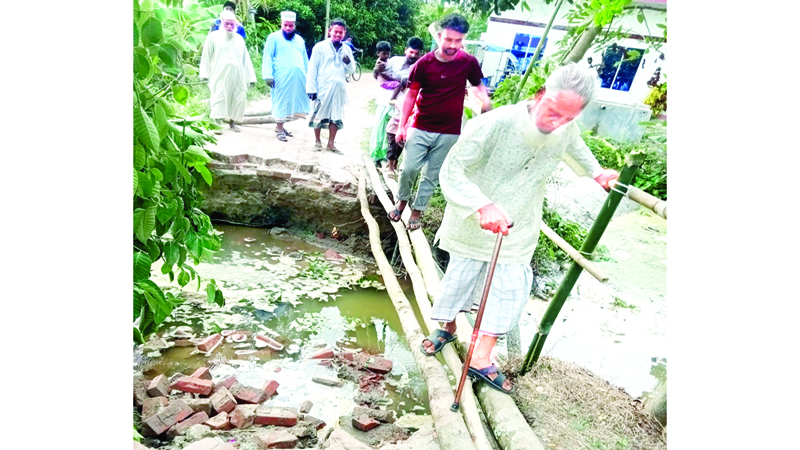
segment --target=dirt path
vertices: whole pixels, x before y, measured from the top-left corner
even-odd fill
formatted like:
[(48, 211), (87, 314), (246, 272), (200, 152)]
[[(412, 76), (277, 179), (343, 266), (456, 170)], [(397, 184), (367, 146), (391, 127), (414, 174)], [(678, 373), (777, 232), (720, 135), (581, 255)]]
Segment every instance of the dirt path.
[[(313, 129), (309, 127), (307, 119), (300, 119), (285, 124), (285, 129), (294, 134), (285, 143), (278, 140), (275, 132), (276, 124), (240, 124), (241, 132), (235, 133), (226, 128), (219, 137), (217, 145), (209, 145), (208, 149), (221, 154), (231, 156), (245, 154), (257, 156), (263, 158), (277, 158), (302, 164), (311, 164), (330, 175), (331, 179), (343, 183), (357, 183), (357, 179), (353, 174), (353, 169), (361, 164), (361, 144), (366, 130), (371, 128), (373, 120), (365, 107), (370, 99), (374, 99), (381, 90), (371, 78), (363, 76), (360, 81), (347, 83), (348, 103), (345, 108), (344, 128), (337, 133), (336, 146), (343, 154), (339, 155), (325, 150), (320, 152), (314, 149), (315, 142)], [(248, 104), (247, 111), (266, 111), (271, 110), (270, 98)], [(327, 130), (322, 130), (322, 141), (327, 141)]]

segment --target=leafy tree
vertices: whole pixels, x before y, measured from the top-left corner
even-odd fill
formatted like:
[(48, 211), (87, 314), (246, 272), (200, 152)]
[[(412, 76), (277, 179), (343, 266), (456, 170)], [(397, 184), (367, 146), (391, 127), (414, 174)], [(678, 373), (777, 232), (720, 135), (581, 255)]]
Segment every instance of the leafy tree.
[[(205, 131), (216, 126), (200, 118), (180, 118), (175, 113), (175, 102), (185, 105), (190, 93), (180, 81), (198, 71), (191, 63), (198, 56), (214, 15), (220, 12), (193, 5), (180, 9), (181, 0), (166, 0), (162, 3), (152, 0), (134, 0), (133, 49), (134, 67), (133, 88), (133, 230), (133, 293), (134, 341), (142, 343), (148, 335), (156, 331), (177, 304), (183, 301), (170, 293), (164, 293), (151, 279), (152, 265), (160, 263), (160, 271), (182, 287), (196, 279), (200, 290), (201, 277), (187, 261), (197, 264), (202, 260), (209, 260), (220, 245), (220, 240), (209, 219), (198, 207), (202, 199), (198, 188), (201, 182), (211, 185), (212, 177), (206, 165), (210, 158), (202, 147), (206, 142), (215, 142), (213, 135)], [(224, 300), (213, 279), (207, 283), (208, 301), (223, 305)]]

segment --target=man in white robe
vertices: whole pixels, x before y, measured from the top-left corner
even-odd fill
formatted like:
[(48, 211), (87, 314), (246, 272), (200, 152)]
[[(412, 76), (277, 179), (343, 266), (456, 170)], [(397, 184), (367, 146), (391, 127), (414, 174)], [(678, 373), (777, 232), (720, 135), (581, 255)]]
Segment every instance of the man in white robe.
[(329, 29), (329, 39), (319, 42), (313, 47), (308, 70), (306, 86), (306, 92), (313, 103), (312, 114), (308, 125), (314, 129), (315, 135), (315, 150), (322, 151), (322, 145), (320, 135), (322, 127), (329, 130), (329, 137), (327, 145), (328, 150), (339, 153), (334, 144), (337, 131), (343, 127), (344, 113), (344, 107), (347, 102), (346, 84), (345, 75), (355, 73), (355, 61), (350, 47), (341, 43), (346, 33), (346, 23), (341, 19), (333, 19)]
[(243, 121), (246, 100), (247, 84), (257, 82), (253, 66), (243, 38), (235, 32), (237, 23), (234, 14), (226, 9), (220, 14), (221, 28), (210, 33), (205, 42), (200, 63), (199, 78), (208, 80), (211, 92), (209, 117), (216, 121), (222, 120), (228, 123), (235, 132), (241, 131), (234, 123)]
[(277, 138), (284, 142), (293, 135), (284, 128), (284, 123), (292, 119), (298, 114), (307, 115), (310, 111), (310, 103), (305, 91), (306, 78), (309, 61), (303, 38), (295, 33), (296, 13), (284, 10), (281, 14), (281, 29), (270, 34), (267, 38), (264, 46), (262, 68), (262, 78), (271, 87), (272, 103), (272, 113), (275, 118)]

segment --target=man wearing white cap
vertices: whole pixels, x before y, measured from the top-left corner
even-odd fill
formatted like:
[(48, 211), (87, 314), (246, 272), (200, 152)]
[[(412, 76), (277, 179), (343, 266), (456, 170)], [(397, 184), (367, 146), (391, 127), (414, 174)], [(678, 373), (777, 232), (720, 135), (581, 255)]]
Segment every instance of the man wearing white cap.
[(309, 61), (303, 38), (295, 33), (296, 13), (284, 10), (281, 14), (281, 29), (272, 33), (267, 37), (264, 47), (262, 65), (262, 78), (271, 87), (272, 105), (272, 111), (276, 121), (276, 130), (278, 139), (285, 142), (292, 134), (284, 128), (284, 122), (292, 119), (295, 114), (308, 114), (310, 110), (310, 104), (305, 92), (306, 75)]
[(330, 38), (316, 44), (312, 50), (306, 84), (306, 92), (313, 103), (313, 111), (308, 125), (314, 129), (315, 135), (315, 150), (322, 151), (322, 145), (320, 135), (323, 128), (329, 130), (327, 149), (335, 153), (339, 153), (334, 144), (337, 131), (343, 127), (344, 109), (347, 99), (345, 74), (352, 74), (355, 70), (355, 61), (350, 47), (341, 43), (347, 29), (343, 19), (333, 19), (328, 30)]
[(211, 92), (210, 103), (210, 117), (215, 120), (223, 120), (229, 123), (231, 129), (237, 132), (241, 131), (233, 122), (242, 122), (246, 101), (247, 84), (257, 81), (252, 63), (243, 38), (235, 32), (237, 23), (235, 15), (227, 10), (223, 10), (220, 15), (221, 25), (219, 29), (210, 33), (205, 42), (202, 54), (199, 73), (200, 79), (208, 79)]

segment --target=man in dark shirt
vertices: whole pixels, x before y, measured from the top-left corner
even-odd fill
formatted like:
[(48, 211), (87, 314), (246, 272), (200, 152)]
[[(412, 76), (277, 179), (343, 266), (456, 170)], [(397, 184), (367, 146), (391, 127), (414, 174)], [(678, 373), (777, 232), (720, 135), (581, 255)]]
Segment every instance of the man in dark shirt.
[[(459, 14), (451, 14), (443, 19), (440, 24), (442, 30), (438, 35), (438, 48), (419, 59), (410, 71), (408, 92), (404, 101), (396, 138), (397, 142), (405, 142), (405, 153), (399, 183), (398, 201), (389, 216), (392, 221), (400, 221), (402, 212), (410, 199), (413, 184), (421, 170), (422, 177), (407, 228), (411, 230), (420, 228), (419, 217), (425, 209), (438, 183), (439, 171), (447, 154), (460, 135), (466, 82), (476, 87), (476, 95), (482, 102), (482, 112), (490, 110), (491, 104), (482, 81), (483, 76), (478, 60), (461, 49), (463, 40), (469, 28), (467, 20)], [(418, 110), (414, 124), (406, 131), (407, 122), (415, 103)]]

